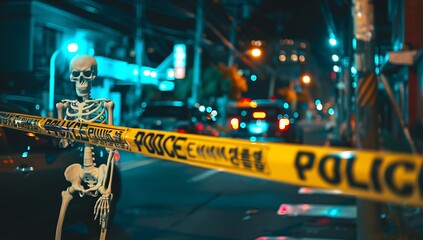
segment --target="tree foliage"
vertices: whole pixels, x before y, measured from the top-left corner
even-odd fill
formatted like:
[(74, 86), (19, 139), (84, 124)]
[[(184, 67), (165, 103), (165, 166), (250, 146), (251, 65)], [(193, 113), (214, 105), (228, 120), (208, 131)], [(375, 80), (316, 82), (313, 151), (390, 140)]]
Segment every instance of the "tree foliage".
[(306, 88), (302, 88), (300, 92), (295, 91), (295, 89), (291, 86), (289, 87), (282, 88), (277, 90), (277, 93), (295, 109), (298, 103), (299, 104), (304, 103), (308, 103), (312, 100), (310, 94), (309, 90)]
[(224, 81), (228, 81), (230, 82), (229, 87), (229, 89), (227, 88), (228, 84), (224, 84), (225, 88), (225, 92), (230, 98), (235, 99), (240, 99), (242, 95), (242, 93), (247, 91), (248, 90), (248, 86), (246, 78), (242, 76), (243, 75), (238, 72), (238, 66), (234, 65), (230, 66), (229, 67), (223, 64), (218, 64), (217, 69), (221, 72), (223, 77), (221, 79)]

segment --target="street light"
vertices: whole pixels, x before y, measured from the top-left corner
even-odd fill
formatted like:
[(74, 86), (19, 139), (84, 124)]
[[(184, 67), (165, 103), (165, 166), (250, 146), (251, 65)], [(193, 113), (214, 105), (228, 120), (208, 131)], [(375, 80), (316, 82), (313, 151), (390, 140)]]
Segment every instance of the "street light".
[(307, 85), (311, 83), (311, 79), (310, 75), (306, 74), (305, 74), (301, 77), (302, 83), (303, 83)]
[(256, 58), (260, 57), (262, 53), (260, 48), (254, 48), (252, 49), (251, 50), (251, 55)]
[[(52, 55), (50, 59), (50, 70), (49, 89), (49, 93), (48, 112), (48, 116), (52, 118), (54, 110), (54, 105), (55, 85), (55, 60), (62, 50), (61, 48), (58, 48)], [(75, 43), (69, 43), (67, 47), (67, 51), (70, 53), (75, 53), (78, 49), (78, 45)]]

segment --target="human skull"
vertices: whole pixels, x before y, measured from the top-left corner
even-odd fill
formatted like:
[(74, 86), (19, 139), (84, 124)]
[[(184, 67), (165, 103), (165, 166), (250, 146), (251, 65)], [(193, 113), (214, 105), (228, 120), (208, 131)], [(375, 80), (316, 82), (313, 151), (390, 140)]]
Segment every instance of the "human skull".
[(96, 78), (97, 74), (97, 64), (96, 60), (92, 56), (86, 55), (77, 55), (71, 60), (70, 65), (70, 81), (75, 83), (76, 88), (76, 92), (79, 97), (85, 97), (89, 96), (91, 91), (92, 81)]

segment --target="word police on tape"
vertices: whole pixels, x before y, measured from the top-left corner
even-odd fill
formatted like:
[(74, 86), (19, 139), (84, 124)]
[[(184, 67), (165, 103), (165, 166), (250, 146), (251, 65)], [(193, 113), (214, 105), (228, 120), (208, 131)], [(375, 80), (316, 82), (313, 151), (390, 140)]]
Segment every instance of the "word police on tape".
[(62, 120), (14, 113), (0, 112), (0, 126), (38, 133), (55, 137), (127, 151), (201, 167), (224, 170), (228, 172), (296, 185), (339, 190), (347, 194), (363, 198), (400, 204), (423, 207), (423, 155), (418, 155), (373, 151), (359, 151), (352, 149), (322, 147), (275, 143), (257, 143), (248, 141), (160, 131), (131, 128), (94, 123), (79, 122), (67, 120)]

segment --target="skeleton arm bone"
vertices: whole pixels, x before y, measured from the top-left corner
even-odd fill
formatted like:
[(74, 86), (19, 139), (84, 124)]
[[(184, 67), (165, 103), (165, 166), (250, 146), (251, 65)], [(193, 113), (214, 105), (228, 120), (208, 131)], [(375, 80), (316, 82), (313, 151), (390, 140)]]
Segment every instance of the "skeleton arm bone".
[[(94, 219), (98, 219), (96, 218), (100, 216), (99, 223), (101, 225), (102, 231), (106, 231), (107, 227), (107, 223), (109, 215), (110, 209), (110, 203), (113, 197), (111, 190), (113, 176), (114, 166), (114, 155), (115, 151), (112, 149), (106, 148), (109, 154), (107, 161), (106, 172), (106, 177), (102, 180), (102, 184), (99, 189), (99, 190), (102, 195), (97, 201), (94, 208), (94, 212), (95, 216)], [(113, 126), (113, 115), (114, 103), (111, 101), (106, 101), (105, 106), (107, 110), (108, 118), (108, 124)], [(107, 175), (109, 180), (106, 188)]]
[[(56, 104), (56, 108), (58, 113), (58, 119), (64, 120), (63, 114), (63, 110), (68, 108), (69, 106), (69, 102), (66, 100), (62, 100), (62, 101)], [(69, 146), (69, 145), (73, 146), (74, 145), (74, 141), (72, 141), (65, 139), (60, 139), (59, 143), (59, 147), (65, 148)]]

